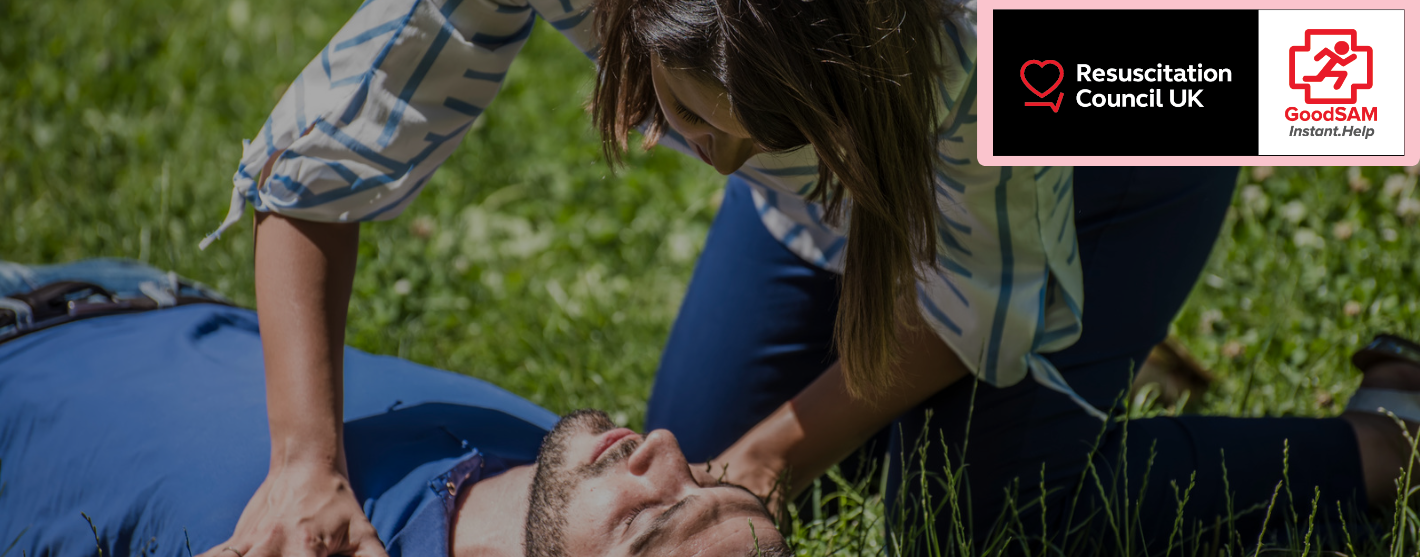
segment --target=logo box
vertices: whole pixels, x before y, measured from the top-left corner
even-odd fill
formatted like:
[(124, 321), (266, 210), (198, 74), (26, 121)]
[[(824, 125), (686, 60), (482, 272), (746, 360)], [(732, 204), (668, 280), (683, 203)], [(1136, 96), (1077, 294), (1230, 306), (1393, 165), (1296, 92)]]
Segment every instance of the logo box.
[(978, 7), (978, 153), (983, 165), (1363, 164), (1410, 165), (1420, 161), (1420, 123), (1414, 115), (1420, 50), (1406, 42), (1406, 3), (1395, 0), (1355, 0), (1344, 10), (1278, 9), (1290, 6), (1274, 0), (1193, 1), (1160, 0), (1147, 9), (1119, 0), (1084, 0), (1058, 10), (1060, 4), (1041, 0), (989, 0)]
[[(1406, 108), (1404, 10), (1263, 10), (1259, 12), (1259, 61), (1278, 51), (1285, 53), (1284, 64), (1259, 65), (1258, 105), (1259, 154), (1285, 156), (1312, 155), (1401, 155), (1405, 154)], [(1331, 65), (1329, 73), (1343, 75), (1310, 82), (1306, 81)], [(1337, 43), (1344, 43), (1347, 52), (1343, 57)], [(1333, 135), (1302, 134), (1298, 131), (1328, 133)], [(1308, 116), (1314, 113), (1323, 116), (1319, 122)], [(1338, 61), (1349, 58), (1350, 62), (1343, 65)]]

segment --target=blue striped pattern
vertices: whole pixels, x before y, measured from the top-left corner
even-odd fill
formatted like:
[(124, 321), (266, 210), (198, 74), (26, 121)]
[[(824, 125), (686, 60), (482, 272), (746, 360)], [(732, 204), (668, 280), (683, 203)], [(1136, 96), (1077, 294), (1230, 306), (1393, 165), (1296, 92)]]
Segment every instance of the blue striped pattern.
[(1005, 325), (1005, 318), (1014, 285), (1014, 254), (1011, 243), (1011, 226), (1008, 211), (1008, 195), (1007, 184), (1011, 177), (1011, 167), (1000, 168), (1001, 178), (995, 191), (997, 228), (1001, 252), (1000, 275), (1000, 283), (994, 317), (992, 323), (986, 359), (986, 368), (982, 373), (984, 381), (994, 382), (1003, 332)]
[(944, 153), (939, 153), (939, 157), (948, 164), (955, 165), (965, 165), (970, 164), (970, 158), (955, 158), (948, 155)]
[[(957, 19), (948, 29), (947, 59), (955, 61), (954, 76), (938, 85), (945, 118), (937, 133), (940, 165), (936, 171), (937, 219), (937, 253), (934, 272), (926, 273), (917, 288), (919, 306), (926, 320), (980, 378), (1005, 386), (1030, 377), (1072, 397), (1074, 393), (1039, 351), (1057, 351), (1073, 343), (1081, 331), (1079, 307), (1073, 303), (1083, 290), (1073, 226), (1073, 168), (985, 169), (975, 159), (976, 89), (974, 28), (968, 20)], [(812, 156), (755, 157), (736, 175), (750, 183), (758, 210), (770, 233), (806, 260), (833, 271), (843, 271), (843, 260), (835, 258), (845, 241), (844, 230), (823, 224), (821, 207), (802, 199), (812, 185), (801, 178), (816, 173), (817, 163)]]
[(490, 50), (496, 50), (515, 43), (519, 43), (527, 38), (530, 34), (533, 28), (535, 22), (535, 18), (529, 17), (525, 22), (523, 26), (515, 32), (505, 35), (495, 35), (478, 33), (469, 38), (470, 42)]
[[(394, 218), (418, 195), (474, 122), (493, 101), (515, 55), (541, 16), (593, 61), (598, 51), (591, 0), (529, 0), (525, 3), (447, 0), (362, 0), (359, 10), (297, 77), (254, 139), (246, 144), (233, 179), (232, 211), (204, 246), (241, 218), (243, 203), (307, 220), (352, 222)], [(1039, 352), (1063, 349), (1079, 337), (1082, 281), (1073, 224), (1073, 170), (1068, 167), (983, 169), (976, 157), (976, 33), (971, 1), (947, 23), (943, 57), (951, 69), (937, 88), (944, 118), (937, 128), (938, 166), (935, 172), (936, 258), (924, 265), (916, 291), (924, 319), (979, 377), (994, 384), (1009, 385), (1030, 376), (1068, 395), (1069, 388)], [(851, 198), (840, 221), (826, 222), (824, 208), (804, 198), (817, 186), (819, 163), (810, 147), (788, 152), (755, 156), (734, 176), (749, 185), (766, 230), (805, 261), (834, 272), (844, 271)], [(684, 138), (668, 130), (661, 144), (694, 156)], [(265, 167), (274, 156), (271, 180), (257, 188), (252, 170)]]
[(337, 52), (363, 44), (381, 35), (393, 32), (402, 28), (405, 24), (405, 18), (400, 18), (375, 27), (365, 31), (350, 39), (335, 44), (333, 50)]
[(470, 69), (464, 72), (463, 77), (469, 79), (499, 83), (506, 77), (507, 72), (500, 72), (496, 73), (488, 72), (481, 72)]
[(568, 30), (576, 27), (591, 14), (591, 10), (589, 9), (581, 12), (575, 16), (551, 23), (554, 28), (560, 31)]
[(939, 240), (942, 245), (968, 256), (972, 255), (971, 251), (962, 245), (955, 237), (952, 232), (952, 229), (939, 223), (937, 229)]
[(943, 26), (954, 47), (961, 69), (966, 72), (972, 72), (974, 69), (974, 63), (970, 55), (967, 53), (960, 30), (954, 25), (948, 24)]
[(449, 96), (444, 102), (444, 106), (465, 115), (476, 118), (483, 112), (482, 108)]
[(953, 333), (959, 337), (962, 333), (962, 329), (951, 320), (935, 303), (920, 285), (917, 288), (919, 300), (928, 311), (929, 315), (939, 323)]
[(937, 263), (940, 268), (949, 272), (968, 279), (973, 278), (973, 272), (969, 269), (957, 262), (952, 258), (942, 254), (937, 255)]
[(961, 233), (969, 235), (971, 234), (971, 228), (967, 225), (956, 221), (943, 212), (939, 216), (939, 226), (945, 225), (949, 228), (954, 229)]
[(304, 76), (298, 76), (293, 85), (295, 89), (295, 115), (297, 119), (297, 129), (303, 131), (308, 129), (305, 113), (304, 99), (305, 95), (304, 86)]
[(274, 138), (271, 124), (273, 120), (269, 115), (267, 120), (267, 124), (264, 128), (264, 132), (266, 141), (266, 155), (269, 157), (275, 154), (277, 150), (275, 146)]
[(964, 307), (968, 308), (971, 306), (970, 301), (960, 289), (954, 284), (954, 280), (940, 270), (938, 270), (938, 277), (942, 279), (942, 281), (962, 305)]
[[(513, 49), (502, 49), (526, 39), (533, 26), (535, 11), (552, 15), (547, 19), (571, 38), (588, 36), (590, 0), (574, 0), (581, 9), (566, 9), (573, 0), (533, 0), (529, 6), (510, 6), (487, 2), (411, 0), (365, 0), (352, 18), (295, 80), (254, 141), (248, 144), (232, 181), (239, 197), (264, 210), (276, 210), (309, 220), (366, 220), (392, 218), (413, 198), (492, 98), (512, 61)], [(257, 188), (250, 168), (261, 168), (280, 151), (268, 187)], [(445, 78), (431, 78), (452, 68), (469, 81), (462, 86)], [(476, 22), (477, 29), (459, 30), (453, 21)], [(581, 51), (596, 51), (596, 44), (577, 44)], [(453, 40), (455, 33), (476, 44)], [(320, 151), (324, 159), (304, 155)], [(219, 230), (232, 224), (232, 214)]]
[[(938, 92), (943, 101), (945, 108), (950, 111), (956, 108), (956, 102), (952, 97), (950, 91), (947, 90), (946, 83), (944, 82), (938, 84)], [(960, 138), (957, 138), (956, 141), (960, 141)]]
[[(938, 181), (943, 185), (959, 193), (965, 193), (966, 186), (958, 180), (946, 174), (939, 169), (936, 173)], [(965, 164), (970, 161), (966, 161), (961, 164)]]
[(408, 107), (408, 102), (418, 89), (420, 84), (447, 42), (451, 34), (451, 27), (446, 25), (440, 28), (431, 47), (426, 52), (413, 74), (403, 88), (386, 123), (384, 130), (376, 141), (380, 147), (387, 147), (403, 117), (404, 112)]

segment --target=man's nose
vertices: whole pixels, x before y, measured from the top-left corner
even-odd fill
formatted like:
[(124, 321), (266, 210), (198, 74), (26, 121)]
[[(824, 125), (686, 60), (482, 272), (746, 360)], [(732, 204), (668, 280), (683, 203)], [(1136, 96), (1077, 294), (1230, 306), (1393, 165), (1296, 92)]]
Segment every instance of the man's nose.
[(645, 436), (643, 443), (631, 456), (628, 463), (629, 471), (635, 475), (674, 473), (679, 473), (689, 479), (688, 465), (674, 436), (668, 430), (654, 430)]

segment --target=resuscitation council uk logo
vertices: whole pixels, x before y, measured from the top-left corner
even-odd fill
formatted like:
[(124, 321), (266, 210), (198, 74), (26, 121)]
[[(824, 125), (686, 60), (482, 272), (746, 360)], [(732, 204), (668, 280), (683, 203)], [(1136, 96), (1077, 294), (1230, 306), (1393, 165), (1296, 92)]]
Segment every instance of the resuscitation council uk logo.
[[(1072, 96), (1075, 105), (1081, 108), (1175, 108), (1204, 107), (1204, 83), (1231, 83), (1234, 79), (1232, 69), (1205, 67), (1201, 64), (1176, 66), (1160, 62), (1151, 67), (1100, 67), (1083, 63), (1073, 64), (1074, 80), (1080, 87)], [(1065, 76), (1064, 66), (1056, 60), (1028, 60), (1020, 68), (1021, 81), (1032, 94), (1047, 101), (1025, 101), (1024, 106), (1047, 106), (1057, 114), (1065, 97), (1064, 91), (1058, 94), (1053, 102), (1049, 101), (1049, 95), (1058, 88)], [(1042, 84), (1049, 81), (1048, 71), (1053, 68), (1055, 72), (1053, 83), (1042, 91), (1028, 78), (1028, 71), (1037, 67), (1047, 71)], [(1134, 83), (1147, 84), (1142, 88), (1126, 92), (1096, 92), (1089, 84), (1125, 85)], [(1173, 84), (1187, 84), (1187, 87), (1170, 86)]]
[(1403, 155), (1404, 113), (1403, 20), (1399, 10), (1262, 10), (1259, 14), (1259, 155)]

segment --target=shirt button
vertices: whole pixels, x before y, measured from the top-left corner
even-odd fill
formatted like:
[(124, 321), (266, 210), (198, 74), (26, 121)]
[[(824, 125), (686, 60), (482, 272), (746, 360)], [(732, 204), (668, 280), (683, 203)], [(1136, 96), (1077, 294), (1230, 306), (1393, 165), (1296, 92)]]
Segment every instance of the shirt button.
[(456, 486), (452, 481), (448, 481), (446, 484), (448, 491), (451, 496), (455, 494), (456, 490)]

